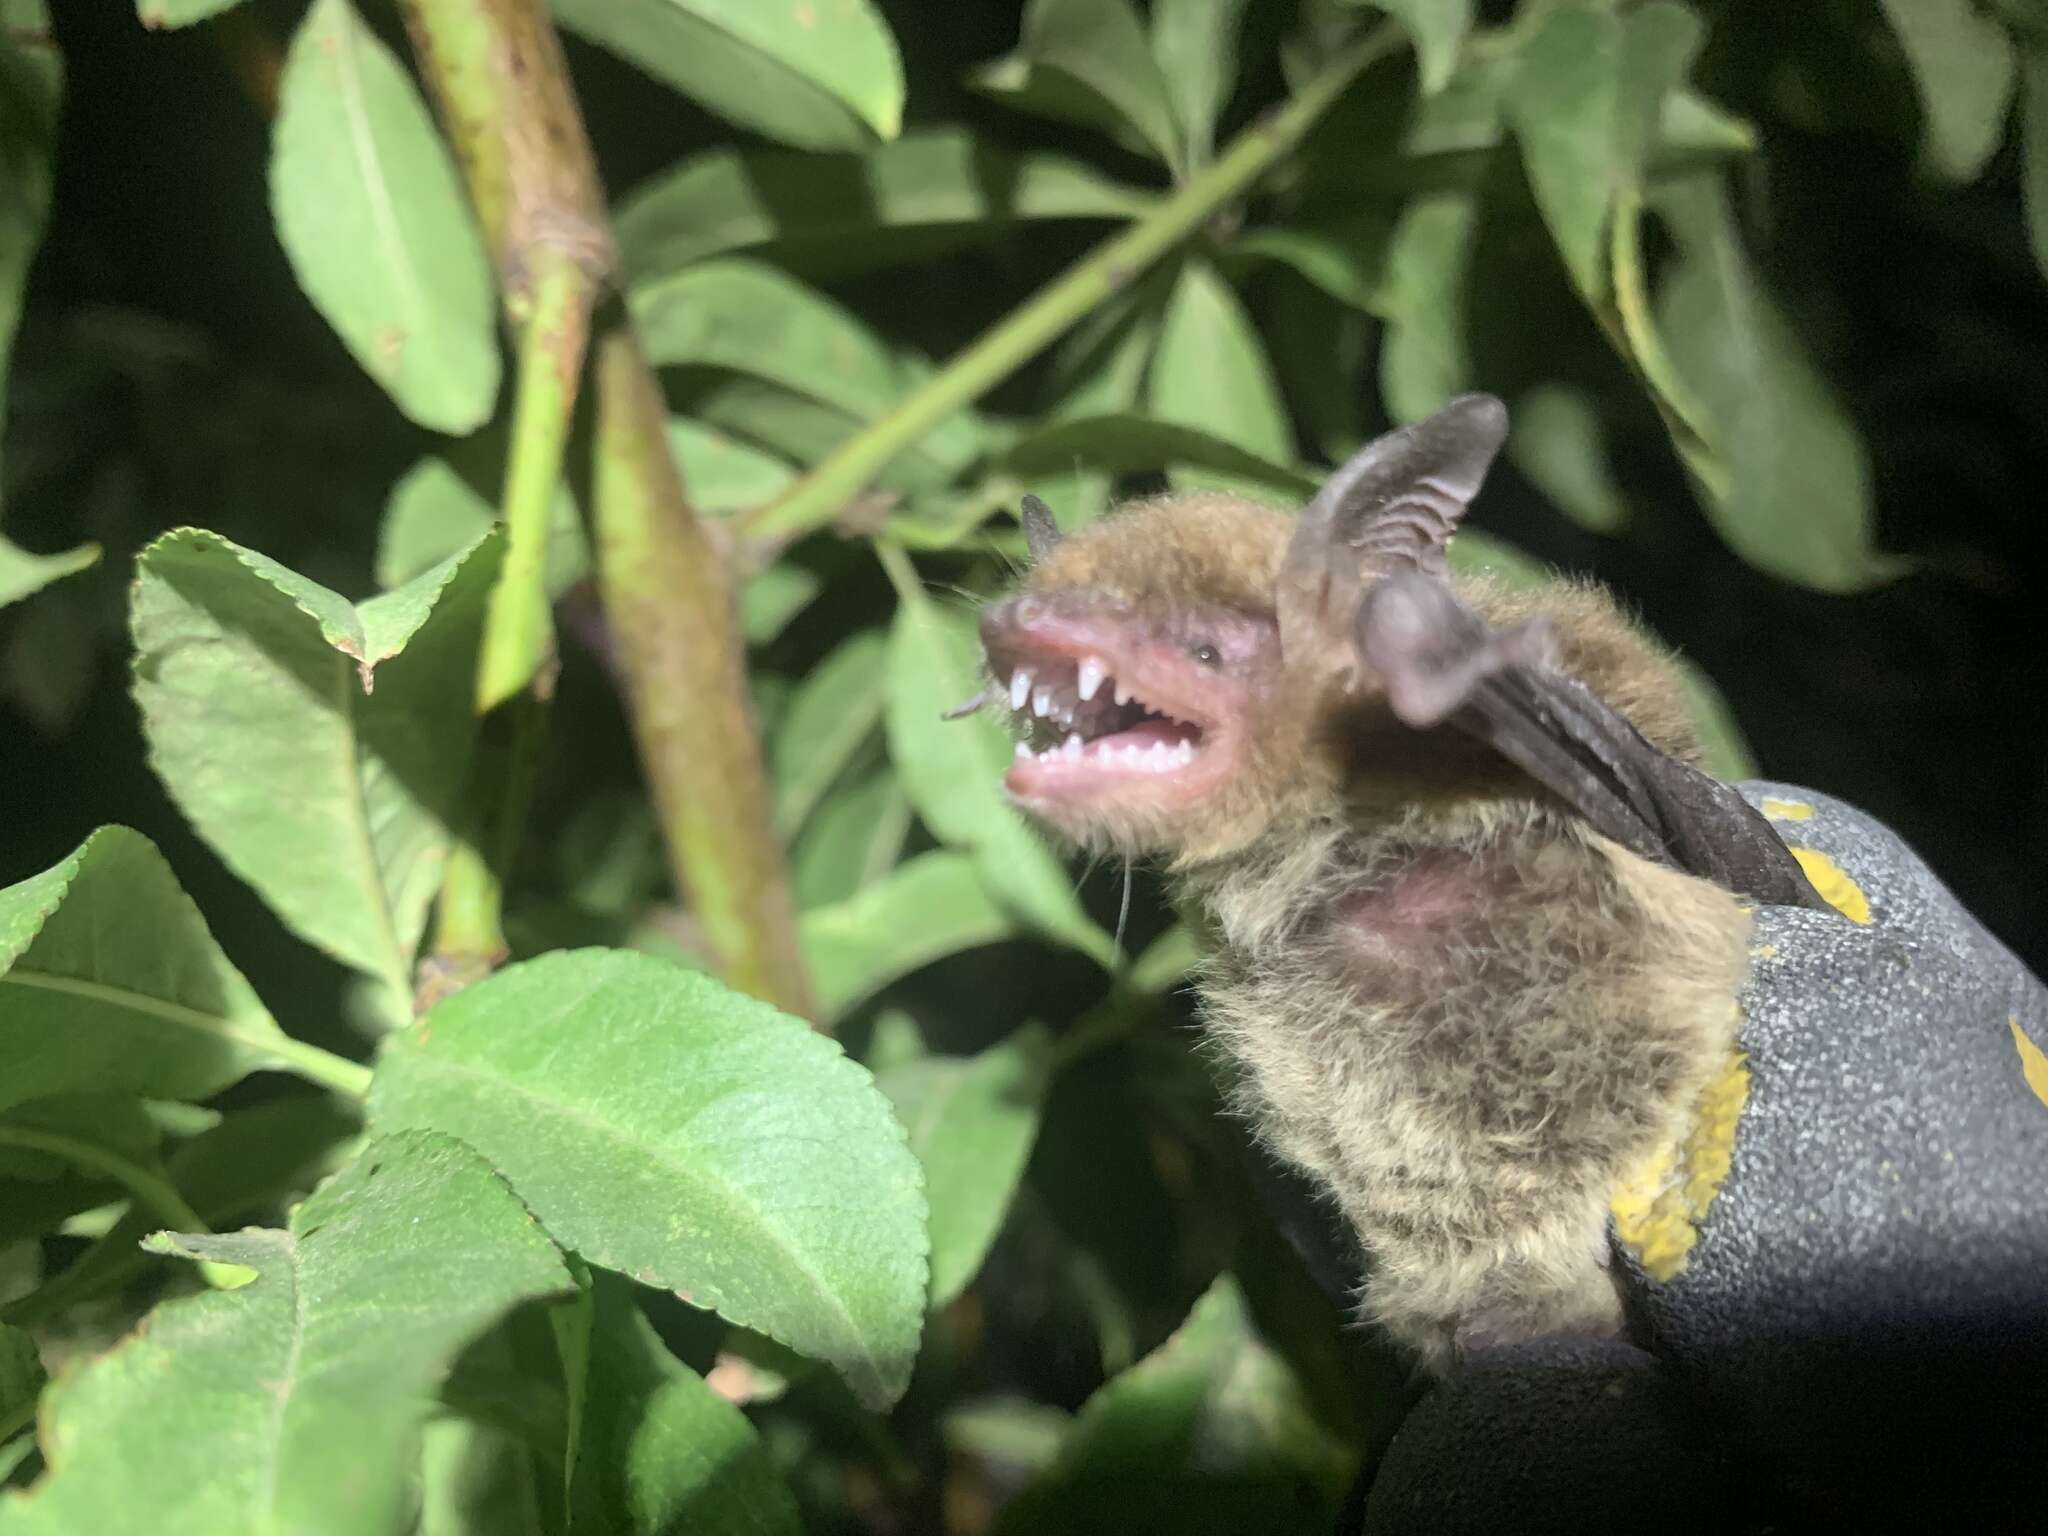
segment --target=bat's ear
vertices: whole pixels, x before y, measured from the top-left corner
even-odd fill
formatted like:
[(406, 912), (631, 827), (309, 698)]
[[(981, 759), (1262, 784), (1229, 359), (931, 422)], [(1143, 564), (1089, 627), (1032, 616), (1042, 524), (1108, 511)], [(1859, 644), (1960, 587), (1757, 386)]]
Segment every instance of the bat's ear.
[(1041, 498), (1027, 494), (1021, 498), (1021, 521), (1030, 557), (1034, 564), (1042, 562), (1063, 537), (1048, 505)]
[(1366, 579), (1413, 570), (1439, 576), (1444, 570), (1445, 546), (1507, 436), (1507, 410), (1499, 399), (1483, 393), (1456, 397), (1426, 419), (1373, 440), (1336, 470), (1301, 514), (1278, 579), (1275, 597), (1283, 652), (1291, 666), (1321, 658), (1334, 670), (1352, 664), (1354, 616)]

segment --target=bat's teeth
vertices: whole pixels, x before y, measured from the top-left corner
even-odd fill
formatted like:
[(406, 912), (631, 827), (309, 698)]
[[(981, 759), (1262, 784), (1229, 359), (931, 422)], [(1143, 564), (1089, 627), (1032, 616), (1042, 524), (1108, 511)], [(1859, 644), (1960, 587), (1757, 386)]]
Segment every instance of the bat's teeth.
[(1190, 741), (1182, 740), (1173, 752), (1173, 757), (1176, 764), (1183, 766), (1192, 762), (1195, 754), (1195, 749)]
[(1082, 754), (1084, 744), (1078, 734), (1070, 733), (1065, 739), (1061, 748), (1061, 755), (1068, 759), (1078, 759)]
[(1052, 713), (1052, 688), (1048, 685), (1041, 685), (1034, 690), (1031, 697), (1032, 708), (1035, 715), (1042, 718)]
[(1033, 678), (1029, 669), (1020, 667), (1014, 671), (1009, 684), (1009, 698), (1012, 711), (1022, 711), (1031, 694)]
[(1114, 681), (1113, 692), (1114, 703), (1120, 706), (1127, 704), (1133, 699), (1131, 688), (1120, 679)]
[(1015, 757), (1020, 760), (1032, 757), (1033, 753), (1026, 743), (1019, 741), (1015, 747)]
[(1079, 699), (1085, 701), (1093, 699), (1108, 674), (1106, 665), (1098, 658), (1090, 656), (1083, 659), (1078, 666), (1076, 686)]

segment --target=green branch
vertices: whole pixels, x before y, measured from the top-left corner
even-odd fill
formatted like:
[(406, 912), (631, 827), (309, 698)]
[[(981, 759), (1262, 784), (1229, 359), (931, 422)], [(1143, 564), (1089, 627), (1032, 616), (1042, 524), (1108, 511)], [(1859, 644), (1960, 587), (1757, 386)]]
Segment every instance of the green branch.
[[(715, 969), (730, 982), (797, 1014), (811, 1011), (781, 848), (776, 840), (725, 560), (689, 503), (668, 439), (661, 388), (622, 312), (611, 312), (597, 349), (594, 538), (606, 619), (616, 641), (634, 735), (678, 886), (688, 894)], [(615, 268), (615, 249), (595, 164), (557, 36), (542, 0), (402, 0), (409, 29), (491, 246), (520, 345), (519, 388), (505, 496), (509, 546), (479, 663), (478, 706), (538, 710), (533, 683), (545, 656), (547, 613), (541, 582), (547, 524), (588, 341), (593, 302)], [(422, 995), (469, 982), (502, 954), (500, 885), (520, 816), (538, 725), (524, 714), (514, 724), (505, 781), (494, 785), (501, 838), (474, 833), (451, 857)]]
[(665, 435), (666, 403), (629, 322), (621, 314), (597, 345), (595, 531), (605, 614), (615, 633), (637, 744), (665, 843), (714, 968), (730, 983), (801, 1017), (814, 1013), (746, 682), (744, 654), (726, 562), (688, 502)]
[(592, 277), (564, 252), (545, 250), (536, 253), (530, 307), (521, 329), (515, 405), (502, 509), (507, 538), (505, 555), (490, 603), (479, 657), (477, 711), (483, 714), (532, 687), (550, 648), (550, 618), (544, 579), (549, 526), (582, 372), (595, 286)]
[(437, 908), (432, 954), (421, 966), (414, 1004), (422, 1011), (440, 996), (480, 979), (505, 957), (502, 884), (516, 851), (550, 682), (552, 635), (544, 579), (547, 533), (587, 353), (590, 315), (615, 263), (592, 161), (552, 27), (537, 0), (402, 0), (408, 30), (459, 159), (493, 257), (517, 351), (516, 383), (502, 509), (507, 549), (488, 608), (478, 656), (475, 709), (485, 722), (479, 734), (469, 822), (450, 853)]
[(262, 1042), (258, 1048), (276, 1059), (277, 1066), (318, 1085), (359, 1101), (367, 1096), (372, 1074), (371, 1068), (303, 1041), (288, 1038)]
[(1664, 421), (1676, 451), (1716, 501), (1728, 494), (1728, 471), (1714, 448), (1709, 418), (1665, 349), (1652, 314), (1641, 250), (1642, 199), (1639, 187), (1629, 185), (1618, 194), (1610, 232), (1610, 261), (1625, 360), (1632, 362)]
[(781, 497), (748, 520), (746, 532), (765, 538), (793, 538), (827, 525), (894, 458), (947, 417), (973, 403), (1114, 294), (1125, 288), (1287, 155), (1360, 72), (1400, 47), (1404, 33), (1387, 23), (1336, 57), (1289, 101), (1245, 129), (1219, 157), (1148, 214), (1080, 260), (955, 358), (889, 413), (843, 443)]
[(195, 1233), (207, 1232), (207, 1225), (169, 1182), (127, 1157), (71, 1136), (10, 1123), (0, 1123), (0, 1144), (41, 1152), (105, 1176), (124, 1187), (139, 1205), (171, 1230)]

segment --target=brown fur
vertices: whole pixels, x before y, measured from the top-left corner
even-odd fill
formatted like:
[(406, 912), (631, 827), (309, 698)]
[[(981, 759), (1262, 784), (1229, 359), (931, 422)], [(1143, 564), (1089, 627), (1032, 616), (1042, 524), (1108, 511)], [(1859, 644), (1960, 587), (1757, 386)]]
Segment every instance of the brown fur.
[[(1733, 896), (1708, 883), (1644, 861), (1597, 835), (1495, 755), (1449, 728), (1418, 733), (1396, 722), (1367, 679), (1353, 696), (1274, 657), (1254, 700), (1249, 752), (1237, 780), (1194, 813), (1079, 833), (1167, 857), (1181, 896), (1213, 949), (1200, 981), (1208, 1033), (1235, 1071), (1237, 1104), (1272, 1150), (1328, 1188), (1373, 1257), (1361, 1309), (1441, 1368), (1462, 1341), (1617, 1329), (1621, 1313), (1606, 1270), (1605, 1207), (1623, 1173), (1681, 1130), (1696, 1096), (1732, 1044), (1749, 920)], [(1136, 503), (1067, 539), (1027, 578), (1027, 589), (1060, 601), (1104, 604), (1144, 629), (1171, 631), (1186, 613), (1220, 608), (1271, 619), (1273, 586), (1294, 520), (1231, 497), (1209, 494)], [(1541, 614), (1558, 632), (1560, 665), (1625, 713), (1657, 747), (1691, 762), (1700, 756), (1677, 672), (1596, 586), (1566, 583), (1532, 594), (1459, 579), (1458, 595), (1498, 627)]]

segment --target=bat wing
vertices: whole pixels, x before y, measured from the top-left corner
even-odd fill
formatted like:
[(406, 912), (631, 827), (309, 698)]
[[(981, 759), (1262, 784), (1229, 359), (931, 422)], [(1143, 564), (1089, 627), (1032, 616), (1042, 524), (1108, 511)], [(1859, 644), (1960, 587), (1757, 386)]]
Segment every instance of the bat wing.
[(1354, 636), (1361, 655), (1383, 681), (1396, 716), (1419, 729), (1446, 723), (1486, 743), (1541, 784), (1603, 834), (1636, 853), (1706, 879), (1759, 903), (1826, 908), (1793, 856), (1762, 816), (1732, 787), (1658, 750), (1620, 713), (1579, 682), (1549, 665), (1549, 633), (1541, 621), (1498, 631), (1463, 605), (1444, 583), (1422, 570), (1392, 574), (1371, 586), (1358, 607)]

